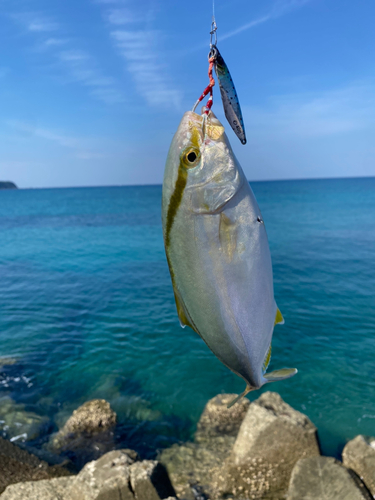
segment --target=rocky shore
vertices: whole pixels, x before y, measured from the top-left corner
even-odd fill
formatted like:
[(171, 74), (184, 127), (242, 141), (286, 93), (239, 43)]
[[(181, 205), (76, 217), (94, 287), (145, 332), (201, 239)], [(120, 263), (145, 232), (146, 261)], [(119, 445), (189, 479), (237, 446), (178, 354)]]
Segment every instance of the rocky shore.
[[(156, 460), (141, 460), (136, 451), (127, 449), (113, 450), (112, 431), (118, 418), (106, 400), (92, 400), (77, 408), (61, 429), (51, 437), (44, 450), (44, 460), (9, 442), (0, 438), (0, 500), (162, 500), (167, 499), (198, 500), (369, 500), (375, 497), (375, 438), (359, 436), (348, 442), (343, 451), (341, 462), (331, 457), (321, 456), (316, 428), (307, 416), (293, 409), (277, 393), (266, 392), (253, 402), (245, 399), (230, 409), (226, 406), (235, 395), (220, 394), (208, 402), (198, 423), (194, 440), (172, 446), (161, 451)], [(82, 450), (83, 458), (88, 449), (96, 450), (97, 459), (86, 463), (78, 473), (69, 459), (69, 451)], [(66, 457), (53, 465), (48, 457)]]
[(17, 187), (15, 183), (8, 181), (0, 181), (0, 189), (17, 189)]

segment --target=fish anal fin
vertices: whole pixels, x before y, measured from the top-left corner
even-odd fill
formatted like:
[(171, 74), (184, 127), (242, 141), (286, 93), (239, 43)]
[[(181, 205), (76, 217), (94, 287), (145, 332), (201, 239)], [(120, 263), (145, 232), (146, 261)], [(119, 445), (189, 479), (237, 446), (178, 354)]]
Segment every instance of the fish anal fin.
[(296, 368), (284, 368), (282, 369), (276, 370), (268, 374), (265, 374), (264, 377), (267, 381), (268, 382), (274, 382), (284, 380), (290, 378), (299, 372)]
[(188, 327), (192, 328), (195, 332), (196, 330), (191, 321), (185, 307), (178, 291), (177, 291), (175, 286), (173, 286), (176, 305), (179, 318), (180, 324), (182, 328), (185, 328), (185, 326), (190, 326)]
[(270, 343), (270, 345), (263, 363), (262, 371), (263, 369), (263, 373), (264, 375), (269, 365), (271, 358), (272, 346)]
[(278, 308), (277, 309), (275, 319), (274, 326), (278, 324), (284, 324), (285, 322), (283, 317), (282, 314)]

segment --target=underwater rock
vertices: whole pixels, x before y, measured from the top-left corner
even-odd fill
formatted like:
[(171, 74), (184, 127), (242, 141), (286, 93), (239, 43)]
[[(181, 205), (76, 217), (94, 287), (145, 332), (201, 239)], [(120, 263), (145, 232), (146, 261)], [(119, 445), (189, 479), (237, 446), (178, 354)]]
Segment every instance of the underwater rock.
[(279, 394), (267, 391), (251, 404), (242, 423), (231, 453), (221, 470), (215, 475), (214, 488), (218, 495), (241, 495), (252, 499), (263, 498), (280, 498), (286, 493), (291, 473), (296, 462), (301, 458), (319, 456), (320, 454), (317, 438), (317, 429), (305, 415), (295, 410), (283, 401)]
[(115, 426), (117, 419), (116, 413), (112, 410), (109, 403), (104, 400), (92, 400), (85, 403), (74, 411), (63, 427), (55, 434), (51, 436), (50, 441), (46, 444), (45, 448), (50, 451), (67, 457), (73, 461), (78, 469), (79, 469), (88, 462), (97, 459), (115, 448), (114, 435), (112, 429)]
[(63, 427), (52, 439), (52, 444), (54, 448), (61, 448), (66, 447), (69, 442), (74, 440), (83, 435), (89, 437), (107, 431), (116, 425), (117, 415), (111, 408), (109, 403), (102, 399), (97, 399), (86, 402), (73, 412), (72, 416), (67, 421)]
[(16, 358), (15, 358), (4, 356), (5, 357), (0, 357), (0, 369), (1, 369), (6, 366), (11, 366), (16, 364), (19, 360)]
[(229, 409), (226, 406), (236, 398), (237, 394), (219, 394), (208, 401), (201, 416), (197, 425), (197, 430), (195, 437), (195, 442), (201, 442), (209, 438), (223, 435), (232, 436), (236, 436), (243, 420), (249, 407), (250, 403), (249, 399), (244, 398)]
[(288, 492), (287, 496), (287, 500), (315, 500), (319, 499), (330, 500), (370, 500), (371, 497), (359, 479), (338, 461), (330, 457), (310, 457), (299, 460), (295, 466), (292, 473)]
[(4, 437), (13, 441), (21, 440), (19, 441), (33, 440), (37, 438), (42, 434), (46, 434), (51, 427), (51, 420), (47, 417), (38, 415), (34, 412), (26, 411), (24, 405), (14, 402), (8, 395), (0, 399), (0, 430), (3, 436)]
[(110, 404), (105, 399), (97, 399), (86, 402), (77, 409), (74, 410), (72, 415), (68, 420), (60, 432), (63, 434), (75, 434), (84, 433), (92, 435), (109, 429), (116, 424), (117, 417), (115, 412), (111, 408)]
[[(8, 441), (0, 438), (0, 494), (9, 485), (25, 481), (34, 481), (48, 479), (56, 477), (67, 476), (71, 473), (59, 465), (50, 466), (45, 462)], [(29, 498), (26, 496), (20, 496), (17, 498)]]
[(359, 434), (357, 437), (347, 443), (342, 454), (343, 462), (346, 467), (352, 469), (363, 481), (375, 499), (375, 437), (367, 437)]
[(137, 500), (158, 500), (167, 498), (175, 495), (175, 492), (165, 468), (161, 463), (151, 460), (145, 460), (141, 462), (137, 462), (130, 466), (130, 480), (131, 488)]

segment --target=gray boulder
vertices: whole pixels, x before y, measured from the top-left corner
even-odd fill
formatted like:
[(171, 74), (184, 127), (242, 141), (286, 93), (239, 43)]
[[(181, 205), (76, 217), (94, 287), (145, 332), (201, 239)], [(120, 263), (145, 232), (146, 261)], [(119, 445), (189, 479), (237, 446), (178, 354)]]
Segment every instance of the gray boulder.
[(175, 493), (165, 468), (157, 461), (137, 461), (138, 457), (133, 450), (116, 450), (108, 453), (96, 461), (88, 463), (70, 484), (70, 488), (66, 492), (66, 500), (160, 500), (175, 495)]
[(344, 465), (348, 468), (352, 469), (363, 481), (375, 499), (375, 437), (366, 437), (362, 435), (358, 435), (357, 437), (347, 443), (342, 454)]
[(287, 500), (370, 500), (371, 497), (359, 479), (339, 462), (333, 458), (329, 457), (312, 457), (299, 460), (293, 470), (288, 493)]
[(185, 443), (181, 445), (175, 445), (161, 452), (159, 459), (166, 467), (170, 478), (178, 496), (187, 500), (193, 500), (200, 498), (212, 497), (214, 493), (212, 489), (212, 479), (214, 472), (219, 470), (230, 452), (235, 441), (238, 430), (250, 404), (249, 400), (244, 399), (228, 410), (227, 405), (235, 398), (237, 394), (220, 394), (208, 401), (198, 423), (194, 442)]
[(266, 392), (251, 404), (242, 423), (231, 453), (221, 470), (215, 475), (214, 486), (218, 496), (240, 495), (254, 499), (261, 498), (280, 498), (286, 493), (291, 473), (297, 461), (301, 458), (319, 456), (320, 454), (317, 438), (317, 429), (305, 415), (295, 410), (283, 401), (277, 393)]
[(67, 499), (72, 500), (135, 500), (130, 485), (130, 472), (129, 468), (137, 457), (135, 453), (129, 450), (118, 450), (107, 453), (99, 459), (86, 464), (85, 466), (72, 483), (70, 488), (67, 492)]
[(73, 478), (68, 477), (55, 478), (57, 479), (42, 480), (31, 482), (22, 482), (8, 486), (5, 491), (0, 497), (1, 500), (67, 500), (65, 494)]
[(138, 456), (133, 450), (116, 450), (108, 453), (98, 460), (86, 464), (78, 475), (49, 480), (42, 480), (31, 482), (21, 482), (7, 487), (4, 493), (0, 496), (0, 500), (123, 500), (162, 500), (169, 497), (174, 498), (175, 493), (165, 469), (158, 461), (149, 461), (137, 462)]
[(136, 500), (159, 500), (174, 496), (175, 492), (170, 480), (167, 472), (163, 465), (157, 461), (145, 460), (145, 461), (133, 463), (130, 468), (130, 484)]
[(238, 395), (234, 394), (219, 394), (208, 401), (201, 416), (197, 425), (197, 431), (195, 437), (195, 442), (200, 442), (210, 438), (223, 435), (232, 436), (236, 436), (250, 404), (249, 400), (244, 398), (228, 410), (227, 405)]

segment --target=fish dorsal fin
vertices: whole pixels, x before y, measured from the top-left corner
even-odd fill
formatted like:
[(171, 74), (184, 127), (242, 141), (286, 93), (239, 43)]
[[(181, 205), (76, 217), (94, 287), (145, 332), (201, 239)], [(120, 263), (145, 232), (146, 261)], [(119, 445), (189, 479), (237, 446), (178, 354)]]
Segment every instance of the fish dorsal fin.
[(263, 373), (264, 375), (269, 365), (271, 358), (272, 346), (270, 343), (270, 345), (263, 363), (262, 371), (263, 369)]
[(277, 309), (275, 319), (274, 326), (278, 324), (284, 324), (285, 322), (283, 317), (282, 314), (278, 308)]
[(279, 381), (290, 378), (295, 375), (298, 371), (296, 368), (284, 368), (282, 369), (276, 370), (268, 374), (265, 374), (264, 377), (267, 381), (268, 382), (272, 382)]
[(183, 302), (179, 293), (175, 285), (173, 286), (175, 299), (178, 314), (181, 327), (185, 329), (185, 326), (190, 326), (188, 327), (192, 328), (195, 332), (196, 330), (187, 312)]

